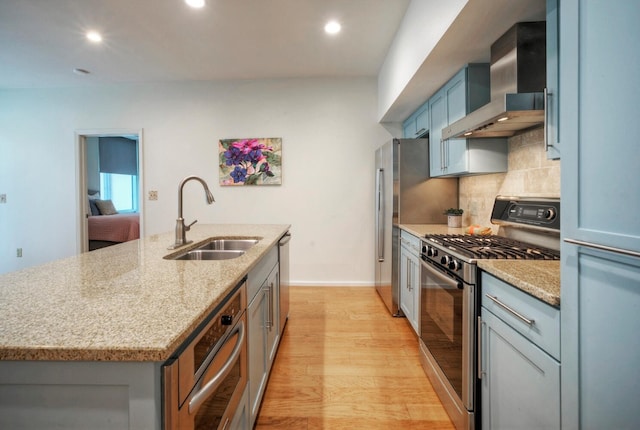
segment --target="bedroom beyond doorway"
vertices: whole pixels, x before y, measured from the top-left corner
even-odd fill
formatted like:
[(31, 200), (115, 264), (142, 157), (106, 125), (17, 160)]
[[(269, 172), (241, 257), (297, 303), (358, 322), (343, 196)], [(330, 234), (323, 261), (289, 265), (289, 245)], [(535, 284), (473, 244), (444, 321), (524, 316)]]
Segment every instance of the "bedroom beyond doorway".
[(140, 213), (142, 181), (141, 168), (142, 164), (141, 131), (124, 130), (120, 131), (78, 133), (78, 203), (79, 252), (93, 250), (131, 240), (141, 238), (142, 226)]

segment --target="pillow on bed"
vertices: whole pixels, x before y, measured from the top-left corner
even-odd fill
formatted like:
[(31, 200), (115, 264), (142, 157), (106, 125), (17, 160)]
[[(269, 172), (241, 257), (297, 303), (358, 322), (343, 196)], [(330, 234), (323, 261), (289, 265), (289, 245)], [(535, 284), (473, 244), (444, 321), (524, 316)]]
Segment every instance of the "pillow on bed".
[(96, 204), (95, 199), (89, 199), (89, 204), (92, 217), (93, 216), (98, 216), (101, 214)]
[(101, 200), (97, 199), (95, 200), (94, 200), (97, 207), (102, 215), (110, 215), (117, 214), (118, 212), (115, 208), (112, 201), (110, 200)]

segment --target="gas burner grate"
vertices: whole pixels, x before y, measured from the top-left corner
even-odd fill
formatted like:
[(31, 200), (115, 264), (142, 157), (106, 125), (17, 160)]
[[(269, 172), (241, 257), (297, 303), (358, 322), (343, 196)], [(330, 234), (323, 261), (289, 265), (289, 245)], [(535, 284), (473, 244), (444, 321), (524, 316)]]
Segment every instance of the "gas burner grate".
[(466, 235), (456, 235), (428, 234), (425, 238), (444, 247), (470, 258), (483, 259), (512, 259), (535, 260), (559, 260), (560, 256), (559, 252), (554, 250), (500, 236), (486, 236), (486, 237)]

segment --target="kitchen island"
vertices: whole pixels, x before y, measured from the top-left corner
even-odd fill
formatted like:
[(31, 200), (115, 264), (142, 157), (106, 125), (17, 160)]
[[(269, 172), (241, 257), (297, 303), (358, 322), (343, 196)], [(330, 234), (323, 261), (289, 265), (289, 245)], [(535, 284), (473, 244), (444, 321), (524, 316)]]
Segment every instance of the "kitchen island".
[[(289, 229), (289, 225), (195, 225), (187, 236), (194, 242), (172, 252), (166, 248), (174, 242), (173, 232), (151, 236), (0, 276), (0, 418), (10, 409), (15, 419), (42, 411), (37, 408), (44, 405), (64, 415), (76, 416), (77, 428), (86, 428), (89, 423), (110, 428), (160, 428), (161, 366), (242, 280)], [(261, 240), (238, 258), (216, 261), (179, 261), (164, 258), (183, 252), (212, 237), (235, 238), (245, 236)], [(109, 408), (115, 413), (110, 417), (97, 417), (99, 410)], [(34, 410), (25, 399), (35, 399), (37, 404)]]

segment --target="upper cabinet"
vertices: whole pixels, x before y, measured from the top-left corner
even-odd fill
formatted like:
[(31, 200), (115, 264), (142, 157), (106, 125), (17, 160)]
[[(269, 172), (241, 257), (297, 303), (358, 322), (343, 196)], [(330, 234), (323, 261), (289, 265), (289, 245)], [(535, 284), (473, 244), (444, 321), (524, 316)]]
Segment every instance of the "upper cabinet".
[(508, 148), (506, 139), (499, 138), (489, 139), (442, 139), (443, 128), (462, 118), (470, 112), (487, 103), (490, 97), (489, 82), (489, 64), (469, 64), (452, 77), (448, 82), (428, 100), (428, 110), (430, 126), (429, 136), (430, 144), (430, 173), (431, 177), (444, 176), (457, 176), (473, 174), (503, 172), (507, 170), (507, 152)]
[(560, 138), (564, 155), (561, 169), (562, 219), (563, 237), (608, 247), (630, 250), (640, 256), (640, 200), (638, 172), (640, 164), (640, 150), (632, 130), (640, 115), (640, 85), (634, 84), (640, 69), (640, 55), (636, 45), (640, 40), (640, 28), (635, 21), (640, 17), (640, 3), (636, 0), (619, 0), (614, 8), (604, 3), (577, 0), (562, 0), (560, 4), (561, 35), (560, 80), (561, 84), (560, 105)]
[(403, 138), (419, 138), (424, 136), (429, 133), (429, 104), (427, 101), (408, 118), (403, 122)]

